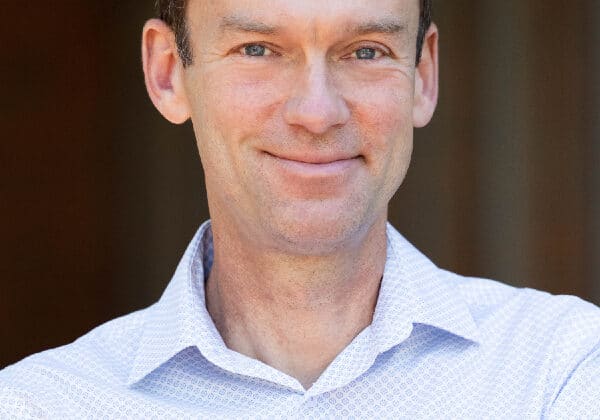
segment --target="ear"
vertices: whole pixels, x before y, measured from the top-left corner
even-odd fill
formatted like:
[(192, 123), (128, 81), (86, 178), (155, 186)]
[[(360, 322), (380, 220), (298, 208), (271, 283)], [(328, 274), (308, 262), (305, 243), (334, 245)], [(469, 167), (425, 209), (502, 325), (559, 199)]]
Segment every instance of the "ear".
[(413, 123), (414, 127), (419, 128), (428, 124), (432, 117), (436, 107), (438, 98), (438, 30), (436, 25), (432, 23), (425, 36), (422, 51), (421, 59), (416, 69), (415, 80), (415, 92), (413, 108)]
[(142, 49), (143, 67), (147, 91), (154, 105), (163, 116), (172, 123), (179, 124), (185, 122), (190, 116), (188, 101), (185, 92), (183, 81), (183, 67), (178, 53), (174, 34), (169, 26), (160, 19), (150, 19), (144, 26), (143, 30)]

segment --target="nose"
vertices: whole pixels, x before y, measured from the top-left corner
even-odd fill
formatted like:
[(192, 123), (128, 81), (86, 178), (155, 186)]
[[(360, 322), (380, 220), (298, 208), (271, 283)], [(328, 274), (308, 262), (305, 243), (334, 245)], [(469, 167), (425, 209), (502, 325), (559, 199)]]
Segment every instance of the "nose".
[(284, 117), (288, 124), (302, 127), (314, 134), (323, 134), (333, 127), (345, 124), (350, 119), (350, 111), (347, 104), (334, 85), (329, 74), (326, 63), (320, 64), (311, 64), (297, 82), (292, 94), (285, 104)]

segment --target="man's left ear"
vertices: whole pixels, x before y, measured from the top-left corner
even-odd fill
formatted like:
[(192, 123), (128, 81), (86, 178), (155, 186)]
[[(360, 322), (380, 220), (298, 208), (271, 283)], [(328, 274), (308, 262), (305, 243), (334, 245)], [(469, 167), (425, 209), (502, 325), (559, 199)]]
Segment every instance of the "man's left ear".
[(416, 69), (415, 80), (415, 90), (413, 110), (413, 124), (415, 128), (419, 128), (428, 124), (432, 117), (436, 107), (438, 98), (438, 30), (436, 25), (432, 23), (425, 36), (423, 44), (421, 58)]

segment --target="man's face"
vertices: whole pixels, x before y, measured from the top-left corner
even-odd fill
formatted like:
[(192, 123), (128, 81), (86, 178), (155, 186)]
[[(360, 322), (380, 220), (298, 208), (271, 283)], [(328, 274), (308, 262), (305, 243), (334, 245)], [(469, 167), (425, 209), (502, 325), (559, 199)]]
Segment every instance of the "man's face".
[(215, 224), (225, 225), (250, 244), (312, 254), (329, 252), (341, 245), (360, 239), (374, 223), (387, 219), (387, 204), (405, 177), (412, 150), (416, 41), (419, 13), (419, 0), (191, 0), (188, 7), (187, 20), (195, 63), (184, 70), (183, 81), (205, 174), (211, 216)]

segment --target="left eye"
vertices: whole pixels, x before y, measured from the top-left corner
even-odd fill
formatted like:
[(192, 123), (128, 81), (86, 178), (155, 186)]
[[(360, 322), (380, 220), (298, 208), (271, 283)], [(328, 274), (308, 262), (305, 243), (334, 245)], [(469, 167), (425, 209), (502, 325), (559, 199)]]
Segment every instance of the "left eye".
[(357, 49), (353, 54), (357, 59), (362, 60), (372, 60), (381, 57), (382, 53), (378, 50), (374, 48), (366, 47), (362, 47), (364, 48)]

